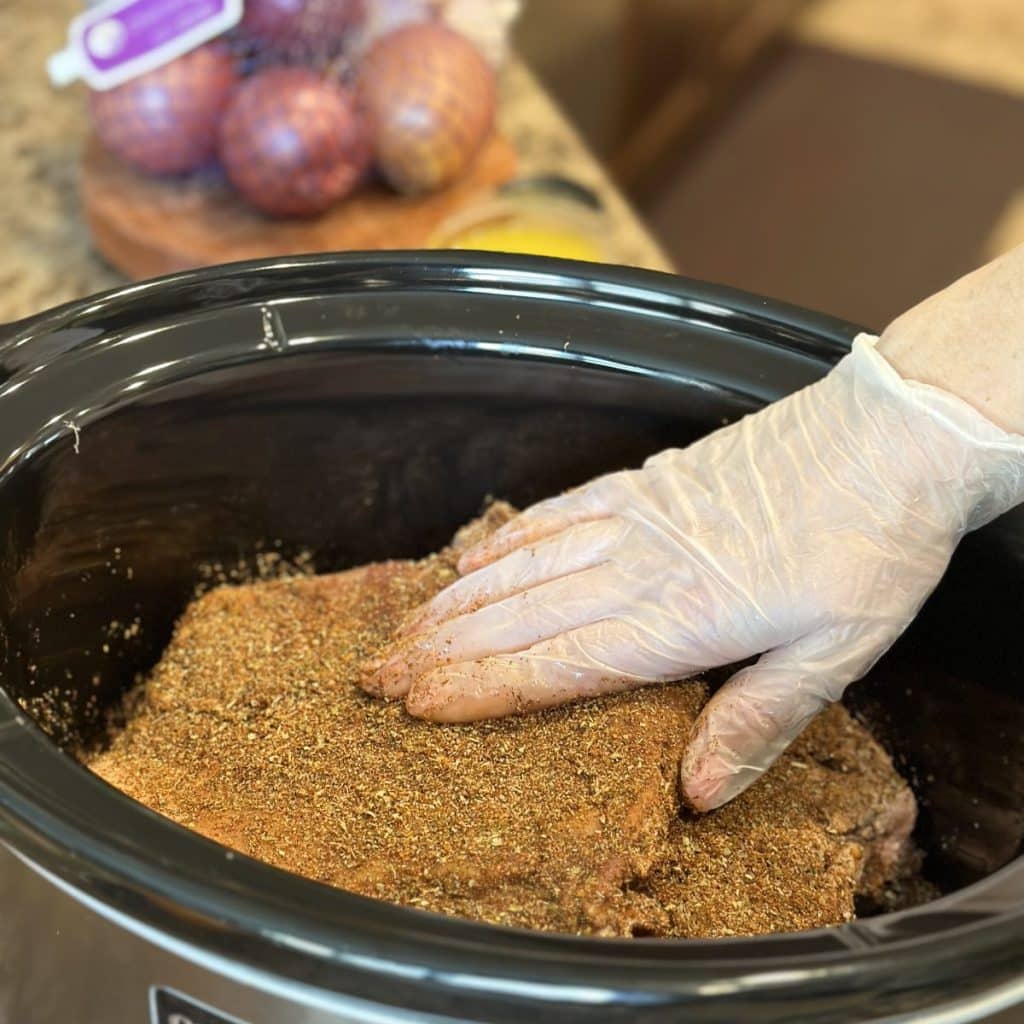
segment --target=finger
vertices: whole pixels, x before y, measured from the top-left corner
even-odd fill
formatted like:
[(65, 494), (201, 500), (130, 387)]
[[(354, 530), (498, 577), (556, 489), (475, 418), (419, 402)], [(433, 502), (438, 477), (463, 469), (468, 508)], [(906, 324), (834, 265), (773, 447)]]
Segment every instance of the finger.
[(553, 537), (514, 551), (495, 562), (457, 581), (417, 611), (399, 628), (398, 637), (406, 637), (423, 632), (457, 616), (463, 615), (551, 580), (582, 571), (601, 562), (626, 539), (629, 525), (619, 518), (612, 518), (578, 525), (562, 531)]
[(468, 575), (504, 557), (515, 550), (551, 537), (576, 524), (603, 518), (607, 515), (579, 500), (579, 491), (571, 493), (541, 502), (515, 517), (488, 538), (466, 551), (458, 560), (458, 571), (463, 575)]
[(617, 659), (608, 658), (608, 652), (627, 652), (635, 636), (631, 627), (617, 620), (603, 620), (548, 640), (519, 653), (499, 655), (434, 669), (418, 677), (410, 688), (405, 704), (411, 715), (437, 722), (466, 722), (534, 711), (581, 699), (632, 689), (658, 680), (625, 671)]
[(562, 495), (536, 504), (512, 520), (490, 537), (467, 551), (459, 560), (458, 569), (465, 576), (521, 547), (552, 536), (577, 524), (607, 518), (626, 505), (637, 490), (641, 476), (637, 471), (621, 471), (600, 477)]
[(363, 685), (369, 692), (386, 697), (399, 697), (405, 694), (416, 677), (444, 665), (474, 661), (494, 655), (523, 651), (537, 643), (609, 615), (626, 602), (631, 591), (631, 583), (618, 566), (606, 562), (580, 572), (549, 581), (466, 615), (448, 621), (399, 643), (386, 657), (384, 662)]
[(748, 788), (770, 766), (826, 704), (839, 699), (847, 684), (864, 674), (893, 641), (899, 630), (847, 627), (821, 631), (763, 655), (758, 662), (736, 673), (718, 692), (700, 714), (681, 764), (680, 785), (685, 802), (704, 812), (724, 804)]

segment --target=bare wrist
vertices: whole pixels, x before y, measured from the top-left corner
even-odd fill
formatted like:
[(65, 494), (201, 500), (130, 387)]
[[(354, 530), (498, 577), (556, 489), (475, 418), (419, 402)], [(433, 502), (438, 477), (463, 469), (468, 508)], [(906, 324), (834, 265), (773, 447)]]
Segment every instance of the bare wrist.
[(938, 387), (962, 398), (999, 427), (1013, 433), (1024, 434), (1024, 345), (988, 347), (976, 336), (968, 340), (944, 338), (933, 339), (921, 334), (900, 331), (898, 319), (881, 337), (877, 350), (903, 378)]

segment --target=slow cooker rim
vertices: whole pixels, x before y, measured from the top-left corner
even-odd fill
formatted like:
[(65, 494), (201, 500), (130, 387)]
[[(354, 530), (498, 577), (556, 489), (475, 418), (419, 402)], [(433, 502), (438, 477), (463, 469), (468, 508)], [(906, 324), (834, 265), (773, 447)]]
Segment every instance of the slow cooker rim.
[[(53, 336), (73, 328), (85, 333), (91, 328), (109, 330), (113, 324), (137, 314), (153, 320), (154, 300), (166, 295), (167, 312), (180, 313), (184, 302), (206, 309), (235, 303), (278, 279), (289, 283), (287, 287), (342, 284), (348, 272), (366, 278), (368, 270), (393, 273), (391, 280), (373, 279), (373, 285), (447, 284), (450, 288), (479, 281), (507, 289), (515, 283), (539, 292), (555, 292), (573, 281), (596, 297), (607, 293), (605, 285), (638, 309), (663, 307), (670, 296), (672, 310), (690, 321), (720, 317), (734, 330), (742, 326), (771, 328), (791, 347), (832, 363), (843, 355), (856, 335), (867, 329), (836, 317), (722, 285), (660, 271), (539, 256), (527, 256), (468, 250), (374, 250), (249, 260), (177, 272), (96, 293), (10, 323), (0, 323), (0, 356), (9, 348), (23, 345), (42, 335)], [(86, 340), (75, 336), (69, 347)], [(323, 275), (335, 273), (343, 276), (331, 279)], [(268, 303), (278, 296), (266, 294)]]
[[(741, 313), (749, 324), (761, 328), (777, 342), (778, 331), (826, 366), (839, 356), (859, 329), (841, 321), (721, 287), (630, 268), (614, 268), (529, 257), (514, 258), (464, 252), (416, 254), (402, 252), (303, 257), (281, 261), (257, 261), (177, 274), (142, 285), (116, 289), (94, 298), (74, 302), (10, 327), (5, 345), (30, 343), (33, 338), (85, 327), (107, 330), (111, 319), (135, 314), (150, 319), (153, 297), (169, 292), (177, 303), (188, 297), (200, 304), (209, 285), (235, 282), (246, 298), (262, 282), (326, 271), (366, 272), (368, 268), (405, 269), (407, 281), (422, 273), (432, 280), (449, 273), (453, 285), (482, 273), (510, 283), (518, 279), (538, 288), (542, 277), (552, 289), (568, 279), (611, 288), (641, 307), (657, 294), (673, 296), (681, 319), (688, 308), (705, 317), (722, 310)], [(110, 808), (129, 807), (152, 817), (158, 830), (179, 830), (184, 841), (221, 849), (132, 802), (65, 757), (8, 698), (0, 691), (0, 751), (27, 743), (33, 752), (24, 765), (61, 780), (86, 777), (98, 790), (92, 795)], [(5, 809), (6, 822), (0, 822), (9, 839), (19, 838), (42, 862), (55, 860), (53, 821), (35, 820), (36, 834), (25, 813), (33, 795), (22, 787), (35, 773), (12, 780), (6, 756), (0, 766), (0, 806)], [(865, 935), (853, 930), (856, 940), (834, 952), (805, 953), (800, 961), (822, 965), (841, 960), (846, 975), (855, 962), (868, 973), (891, 971), (902, 947), (921, 943), (919, 938), (873, 945)], [(144, 869), (116, 832), (91, 837), (100, 864), (128, 891)], [(971, 931), (979, 942), (997, 925), (1013, 924), (1013, 935), (1021, 935), (1021, 912), (943, 932), (944, 943), (955, 933), (965, 940)], [(445, 926), (461, 933), (470, 944), (513, 932), (468, 922), (443, 919)], [(390, 906), (388, 910), (417, 925), (413, 930), (436, 935), (435, 915)], [(189, 880), (203, 896), (197, 908), (216, 905), (219, 892), (201, 873)], [(725, 956), (692, 961), (704, 976), (712, 966), (749, 966), (751, 959)], [(707, 940), (656, 940), (659, 948), (694, 949), (708, 946)], [(773, 936), (757, 939), (760, 951), (756, 959), (762, 966), (773, 959), (764, 947), (792, 937)], [(570, 937), (533, 935), (530, 940), (545, 944), (593, 942)], [(256, 868), (289, 878), (292, 882), (324, 892), (323, 887), (252, 862)], [(380, 904), (328, 889), (332, 896), (359, 901), (356, 917), (363, 903)], [(619, 945), (600, 940), (587, 950), (605, 952)], [(718, 950), (751, 940), (713, 941)], [(651, 948), (645, 941), (626, 940), (631, 950)], [(685, 960), (671, 965), (674, 972), (685, 974), (690, 966)], [(794, 957), (785, 956), (786, 970), (793, 970)], [(102, 886), (95, 894), (103, 900)], [(630, 962), (633, 971), (642, 965)], [(228, 301), (239, 301), (236, 293)]]

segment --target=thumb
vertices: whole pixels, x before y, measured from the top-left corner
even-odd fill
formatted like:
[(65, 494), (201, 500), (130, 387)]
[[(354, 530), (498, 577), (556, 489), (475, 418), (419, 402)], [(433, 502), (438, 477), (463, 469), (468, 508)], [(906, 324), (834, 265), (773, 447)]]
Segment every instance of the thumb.
[(709, 701), (695, 724), (691, 740), (682, 760), (680, 783), (683, 800), (699, 812), (721, 806), (748, 788), (777, 758), (827, 704), (840, 698), (847, 684), (864, 675), (894, 641), (904, 627), (889, 624), (866, 627), (858, 624), (824, 629), (764, 655), (756, 663), (737, 672)]

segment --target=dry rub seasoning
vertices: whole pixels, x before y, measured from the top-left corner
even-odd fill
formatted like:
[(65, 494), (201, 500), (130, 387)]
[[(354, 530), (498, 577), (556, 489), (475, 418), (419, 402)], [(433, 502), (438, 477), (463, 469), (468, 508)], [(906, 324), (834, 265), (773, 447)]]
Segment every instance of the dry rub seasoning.
[(661, 686), (514, 719), (463, 726), (437, 726), (413, 720), (399, 704), (370, 700), (356, 685), (361, 662), (381, 649), (404, 614), (452, 581), (457, 551), (511, 514), (507, 506), (495, 506), (443, 552), (419, 562), (382, 563), (335, 575), (220, 587), (192, 602), (149, 681), (127, 699), (125, 727), (114, 731), (107, 749), (86, 758), (93, 771), (147, 806), (233, 849), (318, 881), (382, 899), (490, 922), (576, 933), (711, 936), (828, 925), (850, 918), (857, 889), (880, 891), (896, 860), (873, 852), (887, 827), (885, 810), (912, 798), (880, 747), (841, 709), (823, 716), (770, 776), (725, 810), (699, 819), (678, 816), (676, 777), (685, 738), (707, 694), (701, 682)]

